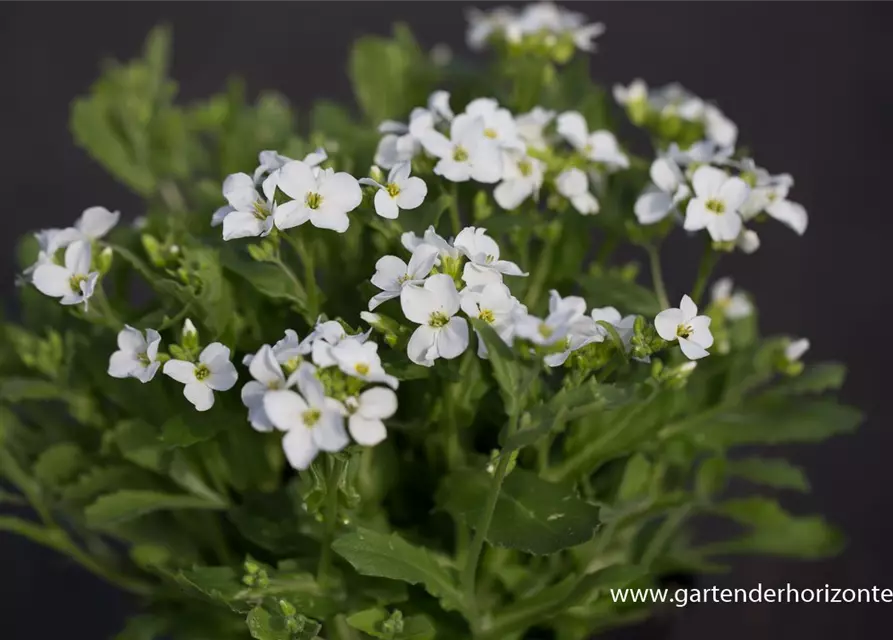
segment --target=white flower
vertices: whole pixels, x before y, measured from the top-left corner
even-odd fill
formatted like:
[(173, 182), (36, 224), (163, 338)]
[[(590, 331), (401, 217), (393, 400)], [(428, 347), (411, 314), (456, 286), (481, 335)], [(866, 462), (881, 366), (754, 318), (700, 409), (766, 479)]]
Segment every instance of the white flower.
[(334, 399), (325, 397), (322, 384), (315, 376), (313, 367), (306, 363), (297, 371), (296, 380), (300, 394), (290, 390), (272, 391), (264, 395), (264, 408), (275, 428), (286, 432), (282, 444), (287, 459), (292, 467), (301, 470), (307, 469), (320, 451), (338, 452), (349, 443), (343, 424), (344, 407)]
[(786, 347), (784, 351), (785, 358), (790, 362), (798, 362), (802, 357), (810, 348), (810, 341), (806, 338), (802, 338), (790, 342)]
[(68, 247), (71, 243), (78, 240), (82, 237), (79, 231), (73, 228), (59, 229), (54, 228), (42, 230), (34, 234), (37, 241), (39, 250), (37, 260), (23, 271), (23, 276), (31, 276), (38, 266), (45, 264), (50, 264), (54, 263), (56, 254), (60, 249)]
[(364, 343), (369, 336), (369, 332), (352, 335), (347, 335), (343, 325), (336, 321), (332, 320), (317, 324), (313, 331), (306, 339), (311, 344), (311, 356), (314, 364), (319, 367), (329, 367), (338, 364), (331, 353), (332, 348), (344, 341), (354, 341), (360, 344)]
[(629, 167), (629, 161), (626, 155), (620, 150), (616, 139), (612, 133), (606, 130), (600, 130), (590, 133), (585, 120), (579, 112), (567, 111), (557, 117), (557, 131), (563, 137), (582, 154), (591, 161), (602, 163), (610, 167), (625, 168)]
[(421, 237), (417, 236), (412, 232), (406, 232), (401, 235), (401, 243), (407, 250), (413, 253), (422, 245), (428, 245), (436, 249), (438, 257), (434, 265), (440, 265), (441, 259), (454, 260), (459, 257), (459, 250), (436, 232), (433, 226), (429, 226)]
[(345, 172), (336, 173), (331, 169), (315, 169), (301, 161), (293, 161), (286, 164), (279, 170), (278, 188), (294, 200), (278, 205), (273, 217), (278, 228), (284, 230), (300, 225), (309, 220), (313, 226), (324, 229), (329, 229), (342, 233), (347, 230), (350, 221), (347, 214), (362, 203), (362, 191), (357, 179)]
[(384, 256), (376, 262), (376, 272), (371, 279), (371, 283), (383, 291), (375, 295), (370, 299), (368, 307), (370, 311), (386, 301), (398, 297), (403, 288), (410, 284), (420, 284), (429, 274), (438, 258), (438, 251), (433, 245), (421, 243), (414, 250), (408, 264), (398, 257), (390, 255)]
[(556, 113), (552, 110), (547, 110), (537, 105), (529, 112), (520, 115), (515, 118), (515, 123), (520, 137), (528, 147), (541, 150), (545, 149), (547, 145), (544, 135), (544, 130), (551, 122), (555, 117)]
[(100, 206), (95, 206), (84, 210), (81, 216), (76, 222), (74, 227), (81, 235), (84, 240), (97, 240), (105, 236), (118, 222), (120, 218), (120, 212), (116, 211), (112, 212), (105, 208)]
[(387, 434), (383, 420), (389, 418), (397, 411), (397, 396), (392, 390), (381, 387), (375, 387), (362, 392), (358, 395), (347, 398), (344, 403), (348, 416), (348, 430), (355, 441), (364, 446), (373, 446), (384, 440)]
[(485, 12), (475, 8), (470, 9), (465, 13), (469, 24), (466, 36), (467, 46), (473, 50), (478, 50), (482, 49), (491, 36), (506, 29), (517, 20), (517, 15), (513, 9), (506, 7), (499, 7), (491, 11)]
[(467, 227), (458, 234), (453, 243), (454, 247), (466, 256), (469, 260), (464, 267), (462, 279), (469, 286), (480, 286), (493, 282), (502, 282), (502, 275), (517, 276), (525, 276), (529, 274), (521, 271), (520, 267), (512, 261), (500, 260), (500, 252), (498, 244), (486, 234), (486, 228)]
[(544, 362), (547, 366), (556, 367), (565, 363), (571, 352), (575, 351), (591, 343), (604, 341), (606, 333), (602, 327), (598, 326), (592, 317), (585, 315), (586, 303), (583, 298), (576, 296), (568, 296), (563, 298), (554, 289), (550, 293), (549, 311), (551, 316), (566, 316), (568, 326), (564, 341), (564, 351), (550, 354), (544, 357)]
[(632, 81), (628, 87), (620, 84), (613, 85), (613, 97), (618, 104), (624, 106), (648, 100), (648, 86), (643, 80), (637, 78)]
[(215, 219), (223, 221), (223, 240), (229, 240), (247, 237), (264, 237), (272, 231), (275, 209), (273, 198), (275, 187), (268, 180), (264, 184), (266, 198), (261, 197), (256, 189), (254, 180), (244, 172), (228, 175), (223, 184), (223, 195), (229, 205), (217, 210), (212, 219), (212, 227)]
[(51, 297), (61, 298), (60, 303), (64, 305), (74, 305), (83, 302), (86, 309), (88, 300), (93, 294), (99, 275), (96, 271), (90, 272), (91, 258), (91, 250), (89, 242), (83, 240), (79, 240), (72, 243), (67, 247), (64, 257), (64, 266), (49, 262), (38, 265), (33, 271), (32, 280), (35, 287), (42, 293)]
[(494, 190), (493, 194), (497, 204), (504, 209), (509, 210), (517, 208), (523, 201), (532, 196), (536, 196), (543, 182), (544, 163), (539, 160), (523, 154), (515, 153), (507, 153), (503, 155), (504, 169), (503, 180)]
[(340, 370), (347, 375), (372, 383), (378, 382), (386, 384), (395, 390), (400, 384), (395, 377), (387, 374), (382, 366), (381, 360), (377, 352), (378, 344), (372, 341), (360, 342), (356, 340), (342, 340), (336, 345), (331, 347), (330, 353)]
[[(507, 344), (511, 344), (514, 333), (514, 319), (517, 314), (526, 312), (526, 308), (513, 296), (508, 288), (502, 282), (493, 282), (480, 287), (467, 287), (460, 293), (460, 305), (463, 312), (471, 318), (477, 318), (491, 325), (494, 330)], [(482, 340), (478, 340), (478, 357), (486, 357), (487, 348)]]
[(655, 159), (650, 168), (652, 184), (637, 200), (634, 206), (634, 212), (639, 222), (646, 225), (656, 223), (663, 219), (675, 209), (676, 205), (690, 195), (690, 190), (679, 167), (672, 159), (665, 157)]
[[(293, 159), (280, 154), (276, 151), (272, 150), (265, 150), (260, 152), (258, 157), (259, 165), (255, 170), (253, 177), (254, 183), (260, 183), (265, 175), (274, 173), (287, 163), (293, 161)], [(305, 156), (303, 162), (312, 167), (316, 167), (328, 159), (326, 151), (322, 148), (318, 148)]]
[(514, 330), (515, 336), (529, 341), (537, 345), (549, 346), (565, 339), (570, 329), (569, 317), (565, 314), (551, 314), (543, 319), (527, 313), (518, 313), (514, 319)]
[(705, 140), (691, 144), (686, 150), (682, 151), (676, 143), (670, 143), (666, 156), (681, 166), (688, 166), (694, 164), (727, 164), (731, 156), (734, 152), (734, 148), (730, 146), (719, 146), (714, 141)]
[(414, 209), (421, 205), (427, 193), (427, 184), (419, 177), (410, 177), (411, 166), (409, 161), (396, 165), (390, 170), (386, 184), (383, 185), (370, 178), (363, 178), (359, 180), (359, 184), (373, 186), (378, 189), (374, 197), (375, 212), (382, 217), (390, 219), (396, 219), (401, 209)]
[(408, 357), (412, 362), (424, 366), (432, 366), (435, 359), (440, 358), (451, 359), (459, 356), (466, 350), (469, 340), (468, 325), (465, 319), (455, 316), (460, 307), (460, 299), (452, 278), (445, 274), (436, 274), (426, 279), (423, 286), (409, 285), (401, 291), (401, 304), (403, 312), (407, 319), (419, 325), (410, 338), (407, 350)]
[(716, 281), (711, 289), (711, 299), (713, 303), (719, 307), (727, 318), (731, 320), (737, 320), (750, 316), (753, 312), (753, 308), (751, 303), (745, 294), (741, 292), (735, 292), (733, 282), (731, 278), (725, 277)]
[(400, 163), (410, 162), (420, 150), (420, 142), (410, 133), (407, 125), (391, 121), (386, 121), (379, 126), (379, 132), (385, 134), (379, 142), (374, 158), (375, 164), (386, 169), (390, 169)]
[(243, 403), (248, 409), (248, 419), (252, 427), (257, 431), (266, 432), (272, 431), (274, 426), (264, 407), (264, 398), (268, 392), (287, 388), (294, 380), (287, 380), (273, 348), (268, 345), (263, 345), (251, 359), (249, 366), (249, 371), (254, 379), (246, 383), (241, 390), (241, 398)]
[(502, 160), (499, 148), (496, 143), (485, 135), (485, 127), (483, 119), (478, 117), (456, 117), (451, 124), (450, 139), (435, 130), (429, 130), (420, 140), (428, 153), (440, 159), (434, 167), (434, 173), (454, 182), (463, 182), (471, 179), (484, 183), (495, 183), (501, 179), (503, 172)]
[(218, 342), (214, 342), (205, 347), (199, 357), (198, 363), (181, 360), (170, 360), (164, 364), (163, 373), (184, 385), (184, 395), (195, 407), (199, 411), (209, 410), (214, 404), (214, 391), (227, 391), (235, 385), (238, 375), (234, 366), (230, 360), (230, 349)]
[(555, 182), (558, 193), (568, 199), (577, 211), (584, 215), (599, 213), (600, 208), (598, 201), (589, 190), (589, 182), (587, 176), (581, 169), (572, 168), (564, 171), (556, 177)]
[(711, 320), (708, 316), (698, 315), (698, 308), (689, 296), (685, 295), (682, 299), (679, 308), (671, 308), (660, 312), (654, 319), (655, 328), (660, 337), (669, 342), (678, 340), (681, 349), (684, 355), (691, 360), (696, 360), (709, 355), (707, 349), (712, 346), (714, 340), (709, 328)]
[(742, 228), (742, 221), (739, 210), (748, 197), (749, 187), (742, 179), (728, 176), (723, 170), (709, 166), (702, 166), (697, 169), (693, 177), (694, 196), (687, 205), (684, 228), (689, 231), (702, 229), (706, 227), (712, 239), (720, 242), (736, 240)]
[(765, 170), (757, 169), (757, 185), (752, 189), (748, 198), (741, 210), (742, 218), (748, 220), (763, 212), (786, 225), (800, 235), (806, 232), (808, 224), (808, 214), (803, 206), (787, 199), (788, 192), (793, 185), (793, 178), (788, 174), (782, 174), (771, 177)]
[(161, 339), (157, 331), (151, 329), (147, 329), (144, 337), (142, 332), (126, 324), (124, 328), (117, 336), (118, 350), (111, 355), (107, 372), (111, 376), (117, 378), (133, 377), (144, 383), (153, 379), (160, 365), (156, 358)]
[[(625, 349), (629, 350), (631, 339), (634, 334), (634, 326), (636, 315), (632, 314), (625, 316), (621, 316), (620, 312), (614, 307), (608, 306), (609, 307), (595, 308), (591, 310), (590, 316), (596, 323), (603, 321), (613, 326), (617, 331), (624, 344)], [(609, 332), (602, 326), (597, 324), (598, 329), (607, 340)]]
[(496, 100), (491, 98), (478, 98), (468, 103), (464, 113), (459, 115), (456, 119), (461, 121), (459, 126), (463, 126), (462, 122), (480, 118), (484, 123), (483, 135), (488, 139), (493, 141), (503, 150), (521, 152), (525, 151), (525, 146), (519, 134), (517, 126), (511, 113), (506, 108), (501, 108)]
[(760, 240), (758, 235), (754, 230), (744, 229), (737, 239), (736, 244), (737, 247), (746, 254), (752, 254), (758, 250), (760, 246)]
[(737, 126), (723, 114), (719, 108), (711, 104), (706, 104), (704, 108), (703, 116), (705, 128), (705, 133), (708, 139), (714, 142), (721, 147), (734, 147), (737, 141), (738, 131)]

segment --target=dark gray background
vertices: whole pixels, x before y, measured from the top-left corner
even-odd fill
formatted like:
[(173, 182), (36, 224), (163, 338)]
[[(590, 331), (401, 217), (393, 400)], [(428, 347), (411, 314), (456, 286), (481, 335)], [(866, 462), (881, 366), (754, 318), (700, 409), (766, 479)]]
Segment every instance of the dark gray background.
[[(812, 339), (811, 359), (837, 359), (849, 363), (852, 372), (843, 397), (867, 411), (870, 418), (857, 435), (787, 452), (810, 471), (815, 489), (811, 496), (786, 496), (786, 504), (796, 511), (821, 512), (846, 531), (850, 544), (843, 555), (825, 562), (806, 563), (767, 558), (737, 561), (731, 574), (700, 579), (702, 585), (727, 587), (780, 586), (893, 587), (889, 464), (891, 447), (888, 354), (891, 301), (888, 262), (893, 225), (889, 152), (893, 143), (893, 92), (889, 72), (893, 11), (888, 3), (574, 3), (574, 8), (608, 24), (592, 69), (607, 85), (641, 76), (653, 84), (678, 80), (700, 95), (716, 100), (741, 129), (741, 141), (751, 147), (761, 165), (796, 176), (793, 198), (807, 206), (811, 226), (803, 239), (779, 225), (762, 229), (763, 247), (755, 256), (729, 259), (721, 269), (756, 294), (765, 331), (800, 333)], [(5, 304), (12, 293), (14, 238), (34, 228), (69, 224), (87, 205), (102, 204), (133, 217), (141, 213), (138, 199), (110, 178), (71, 143), (67, 130), (68, 101), (89, 87), (104, 56), (127, 58), (137, 54), (147, 29), (162, 20), (173, 24), (175, 37), (174, 73), (186, 101), (220, 90), (229, 74), (242, 74), (251, 90), (277, 88), (301, 108), (317, 98), (350, 99), (344, 71), (349, 42), (366, 32), (386, 33), (394, 20), (407, 20), (427, 47), (443, 41), (464, 54), (464, 22), (460, 3), (42, 3), (0, 5), (0, 151), (1, 279)], [(7, 534), (0, 534), (2, 636), (11, 640), (55, 638), (102, 640), (115, 632), (134, 604), (63, 559)], [(656, 621), (618, 634), (627, 638), (734, 639), (808, 637), (815, 639), (890, 637), (884, 605), (808, 604), (706, 604), (666, 612)], [(666, 261), (673, 299), (692, 278), (697, 258), (692, 244), (678, 237)]]

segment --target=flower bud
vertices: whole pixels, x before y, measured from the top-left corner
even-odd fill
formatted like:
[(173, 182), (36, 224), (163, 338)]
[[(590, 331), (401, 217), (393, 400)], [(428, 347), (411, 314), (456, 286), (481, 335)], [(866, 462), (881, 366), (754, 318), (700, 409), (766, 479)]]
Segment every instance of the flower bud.
[(113, 251), (111, 247), (107, 246), (97, 255), (96, 264), (97, 269), (101, 275), (107, 274), (111, 268), (113, 260)]
[(190, 319), (186, 319), (183, 326), (181, 339), (182, 345), (186, 350), (196, 350), (199, 346), (199, 340), (198, 331), (193, 323)]
[(382, 170), (376, 165), (372, 165), (369, 171), (369, 177), (379, 183), (383, 183), (385, 176)]

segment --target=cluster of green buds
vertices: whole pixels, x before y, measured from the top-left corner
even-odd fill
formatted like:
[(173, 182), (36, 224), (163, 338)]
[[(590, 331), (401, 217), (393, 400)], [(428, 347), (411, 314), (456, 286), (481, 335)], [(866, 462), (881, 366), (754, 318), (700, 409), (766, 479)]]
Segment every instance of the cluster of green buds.
[(264, 589), (268, 588), (270, 583), (267, 571), (254, 561), (246, 560), (243, 566), (244, 570), (244, 574), (242, 578), (242, 583), (249, 587), (259, 589)]
[(181, 248), (169, 237), (162, 242), (152, 234), (147, 233), (143, 233), (140, 238), (144, 250), (152, 265), (160, 269), (164, 269), (170, 273), (176, 273), (181, 268), (182, 256)]
[(674, 366), (665, 366), (660, 359), (654, 359), (652, 362), (651, 372), (652, 378), (668, 388), (675, 389), (682, 389), (687, 383), (688, 379), (697, 367), (697, 361), (687, 361), (681, 364)]
[(278, 229), (273, 227), (269, 236), (259, 242), (248, 245), (248, 252), (251, 258), (258, 262), (277, 262), (279, 259), (279, 253), (280, 239)]
[(389, 617), (380, 623), (380, 631), (383, 637), (392, 640), (404, 632), (404, 621), (402, 612), (399, 610), (394, 610)]
[(65, 348), (62, 336), (56, 330), (50, 330), (44, 339), (13, 325), (7, 325), (4, 329), (5, 337), (13, 347), (21, 360), (26, 367), (37, 371), (53, 379), (59, 376), (63, 368), (65, 357)]
[(366, 312), (361, 312), (360, 316), (362, 320), (371, 326), (373, 330), (382, 335), (386, 344), (395, 349), (404, 349), (409, 339), (411, 332), (409, 328), (401, 324), (389, 316), (380, 313)]
[(201, 351), (201, 344), (199, 338), (198, 330), (190, 319), (186, 319), (182, 328), (180, 342), (169, 345), (170, 355), (159, 353), (157, 357), (159, 361), (163, 362), (172, 357), (178, 360), (193, 362), (197, 361)]
[(633, 328), (633, 334), (630, 340), (630, 356), (637, 359), (643, 360), (667, 348), (671, 344), (659, 336), (653, 324), (647, 322), (644, 317), (638, 316), (635, 320)]
[(631, 96), (624, 106), (627, 115), (632, 123), (647, 130), (659, 140), (661, 147), (665, 147), (674, 142), (683, 148), (704, 139), (705, 129), (703, 122), (683, 118), (679, 113), (677, 105), (669, 104), (658, 110), (649, 100), (647, 90)]

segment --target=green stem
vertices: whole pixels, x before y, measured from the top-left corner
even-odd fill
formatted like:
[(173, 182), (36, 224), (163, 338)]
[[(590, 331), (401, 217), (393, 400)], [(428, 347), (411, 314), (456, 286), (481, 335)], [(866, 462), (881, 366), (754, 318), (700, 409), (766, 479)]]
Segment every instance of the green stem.
[(326, 480), (326, 494), (324, 506), (324, 530), (321, 554), (317, 574), (318, 583), (324, 586), (328, 584), (332, 561), (332, 552), (331, 547), (337, 527), (338, 507), (338, 484), (343, 464), (333, 456), (329, 455), (325, 457), (328, 470)]
[(546, 239), (535, 268), (531, 275), (525, 298), (525, 303), (530, 309), (534, 309), (542, 293), (546, 279), (552, 272), (552, 265), (553, 257), (556, 241), (561, 234), (559, 229), (558, 233), (550, 234)]
[[(300, 291), (305, 291), (304, 287), (290, 267), (284, 263), (281, 258), (271, 258), (269, 261), (278, 266), (289, 279), (296, 287)], [(314, 314), (309, 307), (304, 309), (302, 315), (304, 316), (305, 320), (311, 327), (315, 325), (318, 316)], [(308, 302), (309, 300), (309, 293), (308, 295)]]
[(117, 330), (121, 328), (123, 324), (118, 318), (111, 306), (102, 286), (97, 286), (90, 301), (89, 311), (84, 315), (94, 315), (98, 324)]
[(708, 239), (699, 267), (696, 280), (692, 290), (691, 297), (695, 304), (699, 305), (708, 281), (713, 270), (718, 262), (720, 254), (713, 249), (712, 244)]
[(666, 309), (670, 307), (669, 301), (664, 283), (660, 261), (659, 248), (653, 245), (648, 245), (646, 248), (649, 258), (650, 267), (653, 284), (661, 309)]
[[(512, 456), (508, 455), (501, 455), (495, 469), (484, 507), (474, 527), (475, 531), (467, 555), (461, 582), (464, 593), (465, 603), (471, 619), (473, 629), (477, 629), (480, 623), (478, 612), (476, 592), (476, 577), (479, 563), (488, 531), (490, 527), (503, 482), (506, 475)], [(510, 418), (509, 435), (513, 434), (517, 429), (519, 416), (517, 410)]]
[(649, 566), (658, 558), (660, 554), (666, 547), (673, 535), (693, 508), (690, 505), (686, 505), (667, 516), (658, 528), (643, 554), (641, 562), (642, 566)]
[(462, 223), (459, 210), (458, 183), (453, 183), (451, 191), (451, 197), (449, 206), (449, 210), (452, 228), (454, 236), (458, 235), (462, 228)]

